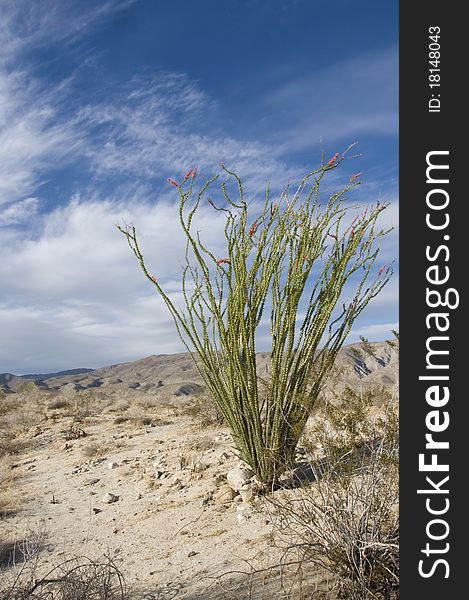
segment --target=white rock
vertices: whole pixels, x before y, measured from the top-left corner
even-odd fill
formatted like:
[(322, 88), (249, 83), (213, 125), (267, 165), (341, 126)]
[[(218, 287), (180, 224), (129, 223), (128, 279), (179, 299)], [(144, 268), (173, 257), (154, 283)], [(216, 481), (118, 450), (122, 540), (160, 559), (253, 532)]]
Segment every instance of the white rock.
[(107, 468), (110, 470), (112, 470), (119, 467), (119, 463), (113, 461), (108, 463)]
[(252, 501), (255, 495), (254, 490), (252, 485), (248, 484), (247, 484), (243, 486), (242, 486), (239, 491), (241, 497), (244, 503), (248, 503)]
[(237, 467), (230, 470), (227, 474), (227, 481), (231, 488), (235, 491), (239, 491), (241, 487), (247, 484), (253, 476), (254, 472), (250, 469), (241, 467)]
[(237, 506), (236, 510), (237, 514), (237, 519), (239, 524), (246, 522), (247, 520), (251, 518), (252, 514), (250, 507), (241, 504)]

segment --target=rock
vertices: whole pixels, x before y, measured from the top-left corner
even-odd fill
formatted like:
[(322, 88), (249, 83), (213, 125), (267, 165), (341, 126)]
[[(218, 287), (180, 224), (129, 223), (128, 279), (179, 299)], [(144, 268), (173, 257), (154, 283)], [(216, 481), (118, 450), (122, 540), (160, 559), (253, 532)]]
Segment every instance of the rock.
[(246, 484), (240, 488), (239, 493), (244, 503), (248, 503), (252, 501), (255, 495), (255, 493), (252, 485), (250, 484)]
[(27, 437), (33, 438), (38, 436), (42, 434), (42, 429), (38, 426), (34, 426), (29, 429), (27, 435), (29, 436)]
[(188, 467), (188, 462), (186, 456), (182, 455), (179, 455), (178, 458), (178, 466), (179, 470), (183, 470)]
[(217, 463), (219, 465), (220, 465), (226, 462), (229, 458), (230, 457), (228, 453), (227, 452), (223, 452), (218, 456)]
[(245, 505), (241, 504), (242, 505), (238, 505), (236, 510), (237, 512), (237, 519), (239, 524), (241, 524), (245, 522), (249, 519), (251, 518), (252, 514), (251, 508)]
[(193, 383), (187, 383), (189, 384), (184, 384), (179, 387), (175, 392), (174, 395), (178, 397), (184, 396), (188, 396), (202, 392), (204, 389), (203, 387), (197, 384)]
[(184, 488), (184, 486), (181, 481), (177, 478), (173, 478), (173, 480), (171, 484), (171, 486), (175, 491), (179, 491)]
[(240, 488), (248, 483), (255, 473), (250, 469), (241, 467), (237, 467), (230, 470), (227, 474), (227, 481), (231, 488), (235, 491), (239, 491)]
[(214, 475), (214, 479), (216, 486), (219, 486), (225, 483), (226, 482), (226, 478), (225, 474), (221, 473), (218, 473)]
[(202, 506), (207, 506), (210, 502), (211, 501), (213, 496), (212, 492), (210, 492), (204, 496), (202, 500)]
[(221, 505), (226, 503), (231, 502), (236, 495), (236, 493), (227, 483), (219, 488), (213, 497), (214, 503), (217, 505)]
[(115, 495), (111, 493), (106, 493), (104, 497), (102, 498), (101, 502), (104, 503), (108, 504), (116, 502), (119, 500), (119, 496)]
[(188, 553), (188, 556), (189, 558), (197, 555), (198, 553), (194, 551), (192, 551)]
[(86, 486), (90, 486), (94, 485), (100, 481), (100, 479), (98, 478), (89, 478), (85, 480), (84, 479), (83, 485)]
[(113, 461), (108, 463), (107, 468), (110, 470), (112, 470), (119, 467), (119, 463)]

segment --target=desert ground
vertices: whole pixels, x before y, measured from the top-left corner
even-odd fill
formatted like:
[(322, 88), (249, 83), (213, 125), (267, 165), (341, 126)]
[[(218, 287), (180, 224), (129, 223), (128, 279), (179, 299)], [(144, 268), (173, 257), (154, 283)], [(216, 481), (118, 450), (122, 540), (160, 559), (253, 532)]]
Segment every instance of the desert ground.
[[(288, 558), (276, 523), (275, 507), (263, 496), (256, 493), (255, 482), (244, 472), (232, 445), (230, 435), (206, 396), (203, 384), (188, 354), (152, 356), (135, 362), (98, 369), (26, 379), (9, 374), (0, 375), (0, 487), (0, 588), (17, 576), (26, 577), (33, 567), (36, 581), (58, 566), (81, 558), (93, 561), (112, 560), (124, 577), (130, 598), (197, 600), (205, 598), (320, 598), (327, 588), (327, 575), (319, 569), (303, 572), (300, 586), (290, 547)], [(341, 349), (335, 372), (323, 396), (334, 395), (337, 402), (347, 385), (361, 393), (362, 389), (383, 389), (397, 402), (398, 352), (394, 343), (372, 343), (372, 352), (366, 352), (358, 344)], [(272, 493), (288, 505), (307, 476), (303, 465), (312, 465), (321, 454), (321, 447), (298, 449), (298, 469), (285, 474), (285, 488)], [(269, 354), (258, 354), (258, 373), (269, 373)], [(237, 483), (227, 476), (230, 472), (241, 477)], [(318, 415), (312, 418), (312, 426), (318, 428)]]

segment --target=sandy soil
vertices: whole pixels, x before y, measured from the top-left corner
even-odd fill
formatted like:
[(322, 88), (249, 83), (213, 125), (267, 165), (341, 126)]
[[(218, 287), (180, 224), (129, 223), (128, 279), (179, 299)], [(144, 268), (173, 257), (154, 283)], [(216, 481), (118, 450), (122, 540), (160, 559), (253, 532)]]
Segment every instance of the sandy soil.
[[(86, 437), (67, 441), (63, 438), (70, 422), (62, 418), (34, 438), (34, 449), (22, 455), (15, 468), (23, 499), (22, 511), (3, 522), (3, 536), (11, 540), (21, 540), (27, 532), (44, 531), (43, 565), (53, 565), (71, 556), (82, 555), (93, 557), (118, 554), (119, 563), (128, 583), (134, 587), (142, 598), (191, 598), (228, 597), (212, 579), (229, 571), (249, 572), (249, 564), (258, 567), (275, 560), (279, 553), (271, 545), (272, 526), (262, 509), (263, 499), (244, 504), (239, 496), (223, 504), (212, 497), (226, 482), (226, 471), (240, 463), (231, 451), (229, 434), (225, 429), (208, 428), (203, 431), (187, 416), (175, 417), (164, 425), (136, 429), (135, 424), (114, 424), (112, 415), (103, 415), (79, 426), (86, 432)], [(83, 453), (90, 446), (101, 446), (99, 456), (88, 458)], [(119, 497), (114, 503), (103, 503), (103, 498), (109, 493)], [(245, 578), (234, 576), (231, 582), (236, 589), (236, 578), (245, 584)], [(259, 589), (255, 597), (261, 598), (265, 595)], [(238, 590), (235, 597), (244, 597)]]

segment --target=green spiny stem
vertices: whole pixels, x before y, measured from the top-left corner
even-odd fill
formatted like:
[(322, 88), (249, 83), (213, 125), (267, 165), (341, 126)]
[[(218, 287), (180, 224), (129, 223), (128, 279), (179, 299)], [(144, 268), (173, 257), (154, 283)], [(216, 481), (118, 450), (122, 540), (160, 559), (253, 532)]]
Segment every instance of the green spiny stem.
[[(221, 190), (226, 206), (217, 206), (210, 199), (213, 209), (225, 215), (226, 256), (220, 259), (203, 243), (198, 232), (193, 233), (192, 222), (203, 198), (217, 180), (218, 175), (206, 181), (189, 205), (194, 192), (192, 178), (179, 184), (179, 220), (187, 242), (182, 280), (182, 288), (185, 310), (178, 308), (154, 277), (150, 275), (141, 251), (134, 226), (119, 226), (146, 277), (152, 282), (174, 319), (178, 333), (193, 357), (201, 376), (229, 426), (239, 457), (250, 465), (266, 488), (271, 487), (293, 460), (296, 447), (315, 402), (332, 367), (337, 354), (357, 317), (381, 290), (391, 276), (390, 267), (371, 277), (378, 253), (377, 242), (386, 232), (376, 229), (377, 220), (385, 205), (379, 204), (356, 216), (350, 226), (344, 222), (359, 207), (346, 204), (346, 194), (359, 183), (352, 179), (341, 191), (330, 195), (322, 210), (319, 204), (321, 180), (342, 162), (343, 157), (332, 164), (322, 161), (320, 167), (305, 176), (291, 197), (286, 187), (278, 204), (271, 203), (269, 187), (259, 214), (251, 215), (240, 178), (222, 165), (223, 171), (237, 183), (238, 199), (231, 199), (227, 181), (221, 182)], [(266, 307), (270, 302), (270, 329), (272, 338), (269, 379), (261, 382), (257, 375), (256, 334)], [(356, 285), (351, 296), (338, 312), (347, 281)], [(306, 301), (307, 309), (300, 323), (300, 306)]]

